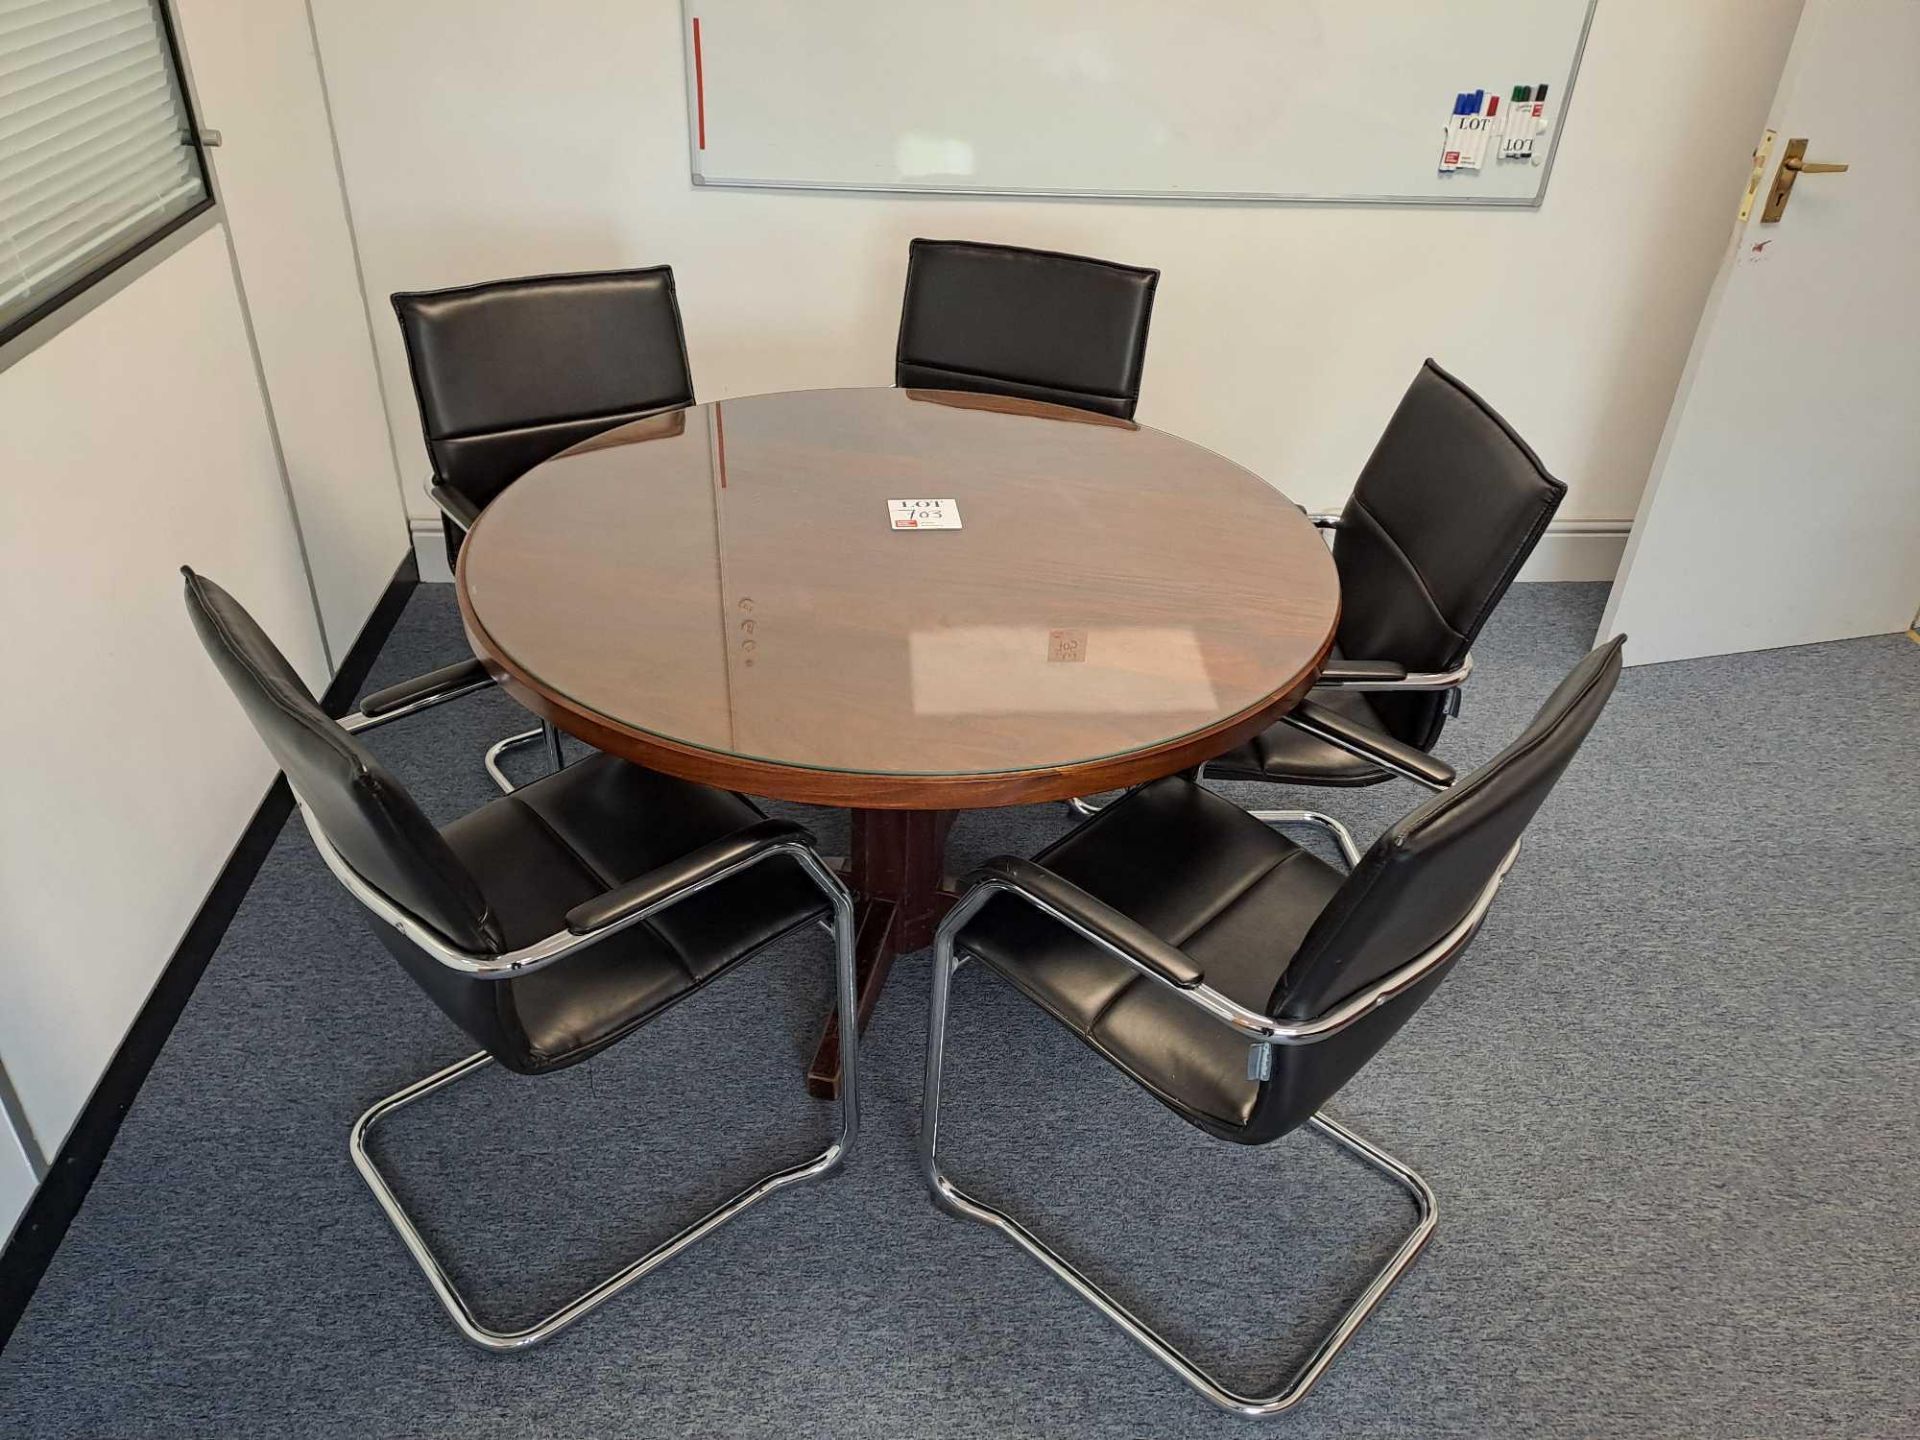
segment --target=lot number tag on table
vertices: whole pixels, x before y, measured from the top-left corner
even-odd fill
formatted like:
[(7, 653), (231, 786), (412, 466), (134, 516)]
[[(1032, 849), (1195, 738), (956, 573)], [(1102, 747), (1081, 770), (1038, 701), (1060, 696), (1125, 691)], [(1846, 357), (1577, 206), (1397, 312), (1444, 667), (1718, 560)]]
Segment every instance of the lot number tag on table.
[(953, 498), (938, 499), (893, 499), (888, 501), (891, 528), (895, 530), (925, 530), (942, 529), (955, 530), (963, 528), (956, 502)]

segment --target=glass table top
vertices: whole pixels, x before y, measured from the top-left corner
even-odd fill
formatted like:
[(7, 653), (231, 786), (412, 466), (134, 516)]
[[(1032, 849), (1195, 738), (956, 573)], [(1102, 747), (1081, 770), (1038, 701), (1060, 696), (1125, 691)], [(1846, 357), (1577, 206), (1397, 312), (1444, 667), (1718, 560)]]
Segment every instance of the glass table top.
[[(1152, 748), (1269, 703), (1312, 671), (1338, 619), (1338, 582), (1326, 547), (1307, 519), (1279, 492), (1242, 467), (1161, 431), (1078, 411), (997, 397), (886, 388), (789, 392), (710, 403), (620, 426), (536, 467), (488, 506), (463, 547), (460, 572), (475, 649), (566, 706), (683, 746), (780, 765), (875, 775), (985, 774), (1061, 767)], [(960, 529), (892, 529), (890, 500), (952, 500)]]

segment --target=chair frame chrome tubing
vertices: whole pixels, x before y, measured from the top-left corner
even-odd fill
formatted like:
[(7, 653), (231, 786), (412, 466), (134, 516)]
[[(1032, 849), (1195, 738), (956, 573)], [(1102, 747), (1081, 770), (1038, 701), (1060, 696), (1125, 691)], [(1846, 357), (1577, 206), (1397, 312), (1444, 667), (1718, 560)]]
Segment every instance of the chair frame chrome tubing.
[[(766, 1175), (539, 1322), (517, 1330), (495, 1330), (482, 1323), (455, 1286), (366, 1150), (367, 1136), (386, 1116), (490, 1064), (492, 1057), (482, 1050), (377, 1102), (358, 1118), (350, 1133), (349, 1152), (353, 1162), (456, 1326), (471, 1342), (495, 1352), (523, 1349), (549, 1339), (775, 1190), (836, 1171), (854, 1146), (858, 1131), (858, 986), (855, 955), (855, 909), (850, 891), (809, 846), (794, 839), (774, 842), (602, 927), (583, 933), (561, 930), (521, 949), (497, 955), (469, 952), (452, 945), (366, 883), (331, 844), (307, 804), (295, 793), (303, 822), (327, 866), (355, 899), (442, 965), (475, 979), (496, 980), (532, 973), (602, 941), (776, 855), (792, 856), (832, 905), (838, 1018), (841, 1030), (842, 1068), (839, 1133), (817, 1157)], [(368, 729), (484, 687), (467, 684), (378, 717), (355, 716), (348, 729)]]
[(1427, 952), (1322, 1015), (1307, 1021), (1284, 1021), (1249, 1010), (1202, 983), (1189, 988), (1178, 985), (1027, 890), (1001, 878), (984, 879), (949, 913), (936, 932), (927, 1064), (919, 1154), (922, 1171), (937, 1204), (952, 1213), (999, 1230), (1217, 1407), (1253, 1418), (1284, 1412), (1301, 1401), (1428, 1242), (1438, 1222), (1437, 1198), (1421, 1175), (1322, 1111), (1312, 1116), (1308, 1124), (1396, 1182), (1414, 1201), (1418, 1220), (1389, 1260), (1281, 1389), (1269, 1395), (1246, 1395), (1223, 1384), (1010, 1215), (960, 1190), (941, 1170), (938, 1160), (939, 1111), (951, 985), (956, 968), (955, 935), (989, 897), (1000, 892), (1018, 896), (1157, 983), (1246, 1035), (1256, 1045), (1308, 1045), (1349, 1027), (1458, 952), (1476, 932), (1519, 850), (1516, 843), (1460, 923)]
[(458, 683), (443, 689), (426, 693), (404, 705), (375, 715), (354, 712), (338, 718), (336, 722), (346, 731), (354, 733), (376, 728), (406, 718), (430, 708), (492, 688), (497, 683), (491, 675), (483, 679)]
[(1332, 838), (1349, 871), (1359, 864), (1361, 853), (1353, 835), (1342, 822), (1321, 812), (1302, 810), (1265, 810), (1248, 812), (1255, 819), (1275, 828), (1291, 825), (1311, 825), (1322, 830)]
[[(550, 723), (543, 721), (539, 727), (510, 735), (495, 743), (484, 752), (483, 763), (489, 775), (503, 793), (512, 793), (517, 787), (500, 766), (500, 758), (508, 751), (545, 740), (553, 770), (558, 771), (565, 766), (558, 730)], [(445, 517), (464, 534), (470, 529), (471, 515), (464, 515), (444, 498), (436, 481), (429, 479), (425, 487), (429, 497)]]
[(1474, 667), (1473, 658), (1470, 651), (1454, 669), (1441, 672), (1410, 672), (1401, 677), (1374, 679), (1331, 677), (1314, 681), (1315, 689), (1338, 689), (1361, 692), (1406, 692), (1451, 691), (1460, 689), (1472, 674)]
[[(839, 1168), (856, 1141), (858, 1129), (858, 996), (854, 944), (854, 910), (850, 894), (807, 845), (786, 841), (759, 852), (587, 936), (563, 932), (504, 956), (475, 956), (452, 950), (444, 941), (422, 947), (442, 963), (449, 963), (449, 951), (460, 960), (449, 967), (480, 979), (499, 979), (545, 967), (775, 855), (794, 857), (833, 903), (838, 1018), (843, 1033), (839, 1132), (826, 1149), (810, 1159), (767, 1174), (538, 1322), (515, 1330), (494, 1330), (474, 1313), (372, 1159), (365, 1143), (375, 1126), (396, 1111), (487, 1066), (493, 1057), (479, 1051), (377, 1102), (355, 1121), (348, 1142), (352, 1161), (450, 1317), (468, 1340), (496, 1353), (524, 1349), (550, 1339), (768, 1195), (795, 1183), (827, 1175)], [(302, 813), (330, 867), (345, 883), (352, 874), (325, 840), (303, 802)], [(420, 927), (398, 922), (390, 905), (369, 905), (418, 944)], [(354, 877), (348, 887), (363, 901), (383, 899)]]
[[(499, 766), (499, 759), (506, 751), (545, 739), (550, 760), (555, 771), (565, 767), (559, 732), (550, 722), (543, 722), (541, 726), (506, 737), (488, 748), (483, 757), (484, 767), (502, 793), (512, 793), (517, 787)], [(340, 718), (338, 722), (350, 732), (365, 730), (403, 718), (439, 704), (490, 688), (498, 682), (489, 676), (483, 680), (459, 685), (447, 690), (431, 693), (403, 707), (374, 716), (355, 713)]]
[(505, 773), (498, 761), (509, 750), (545, 741), (553, 770), (557, 771), (565, 767), (558, 730), (549, 722), (543, 722), (539, 727), (505, 737), (488, 748), (482, 760), (489, 775), (503, 793), (511, 793), (518, 787)]
[[(1398, 677), (1377, 679), (1329, 677), (1315, 678), (1314, 689), (1335, 689), (1371, 693), (1449, 691), (1448, 714), (1458, 715), (1460, 691), (1473, 672), (1475, 662), (1470, 651), (1455, 668), (1442, 672), (1410, 672)], [(1407, 771), (1374, 752), (1345, 743), (1288, 715), (1281, 717), (1321, 739), (1405, 778), (1436, 789), (1433, 782)], [(1322, 530), (1339, 530), (1343, 518), (1340, 512), (1317, 512), (1307, 515), (1313, 524)], [(1076, 796), (1066, 802), (1078, 814), (1091, 817), (1105, 807)], [(1307, 812), (1254, 811), (1255, 817), (1276, 824), (1276, 816), (1307, 820)], [(1204, 777), (1204, 764), (1196, 773), (1196, 779)], [(1312, 823), (1326, 823), (1327, 817), (1319, 816)]]
[[(1318, 726), (1290, 712), (1280, 720), (1326, 743), (1386, 769), (1396, 776), (1437, 791), (1447, 787), (1398, 764), (1389, 757), (1366, 747), (1350, 743), (1335, 733)], [(1351, 864), (1357, 863), (1351, 835), (1340, 822), (1322, 813), (1299, 810), (1256, 810), (1248, 813), (1271, 825), (1286, 823), (1309, 823), (1331, 831)], [(1091, 817), (1106, 807), (1076, 796), (1066, 802), (1078, 814)], [(1375, 683), (1342, 688), (1420, 688)], [(1449, 672), (1463, 677), (1473, 668), (1470, 654), (1459, 671)], [(1205, 780), (1205, 763), (1195, 770), (1196, 784)], [(1409, 676), (1409, 680), (1430, 678)]]

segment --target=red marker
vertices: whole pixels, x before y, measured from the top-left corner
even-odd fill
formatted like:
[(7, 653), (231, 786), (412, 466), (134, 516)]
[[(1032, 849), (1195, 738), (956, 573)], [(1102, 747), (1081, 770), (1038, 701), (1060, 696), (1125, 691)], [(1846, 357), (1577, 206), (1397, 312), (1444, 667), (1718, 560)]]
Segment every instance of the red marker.
[(706, 134), (704, 92), (704, 77), (700, 17), (692, 17), (692, 40), (695, 70), (697, 129), (697, 148), (702, 150), (706, 149)]

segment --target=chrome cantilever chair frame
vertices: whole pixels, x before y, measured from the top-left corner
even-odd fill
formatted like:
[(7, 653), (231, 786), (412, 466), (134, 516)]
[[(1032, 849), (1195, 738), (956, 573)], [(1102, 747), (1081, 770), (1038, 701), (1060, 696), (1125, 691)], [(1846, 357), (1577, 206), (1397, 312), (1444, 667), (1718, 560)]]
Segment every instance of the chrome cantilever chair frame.
[[(565, 766), (559, 731), (551, 722), (544, 722), (532, 729), (507, 736), (488, 747), (483, 756), (483, 763), (489, 775), (503, 793), (511, 793), (516, 787), (500, 765), (501, 757), (510, 750), (545, 741), (552, 769), (556, 771)], [(449, 523), (464, 533), (470, 528), (471, 516), (461, 513), (443, 497), (437, 484), (430, 479), (425, 490)]]
[[(810, 1159), (766, 1175), (538, 1322), (515, 1330), (496, 1330), (482, 1322), (459, 1292), (368, 1152), (367, 1139), (376, 1126), (396, 1111), (486, 1067), (493, 1057), (478, 1051), (374, 1103), (353, 1125), (348, 1142), (351, 1159), (456, 1326), (472, 1343), (497, 1352), (523, 1349), (551, 1338), (775, 1190), (836, 1171), (855, 1142), (858, 1129), (858, 995), (854, 945), (856, 916), (850, 891), (809, 846), (795, 841), (778, 841), (587, 934), (561, 930), (517, 950), (498, 955), (469, 952), (452, 945), (367, 884), (333, 847), (304, 801), (295, 793), (304, 822), (325, 863), (345, 888), (370, 911), (443, 966), (478, 980), (502, 980), (540, 970), (645, 920), (730, 877), (777, 855), (791, 856), (827, 897), (833, 909), (837, 1003), (843, 1063), (839, 1131), (827, 1148)], [(350, 731), (363, 731), (488, 687), (490, 680), (459, 685), (375, 717), (355, 715), (340, 722)]]
[(1475, 935), (1518, 851), (1516, 843), (1460, 923), (1430, 950), (1311, 1021), (1285, 1021), (1248, 1009), (1203, 983), (1184, 988), (1032, 893), (1000, 877), (982, 881), (949, 913), (936, 932), (927, 1064), (919, 1154), (922, 1171), (937, 1204), (952, 1213), (1001, 1231), (1215, 1406), (1250, 1417), (1270, 1416), (1290, 1409), (1304, 1397), (1424, 1247), (1437, 1225), (1437, 1198), (1420, 1174), (1322, 1111), (1310, 1118), (1309, 1125), (1397, 1183), (1415, 1203), (1416, 1223), (1387, 1262), (1281, 1389), (1266, 1395), (1246, 1395), (1221, 1382), (1009, 1214), (962, 1191), (941, 1170), (938, 1157), (939, 1112), (951, 986), (960, 957), (956, 955), (956, 935), (986, 900), (998, 893), (1015, 895), (1247, 1038), (1252, 1063), (1261, 1047), (1311, 1044), (1344, 1030), (1454, 956)]

